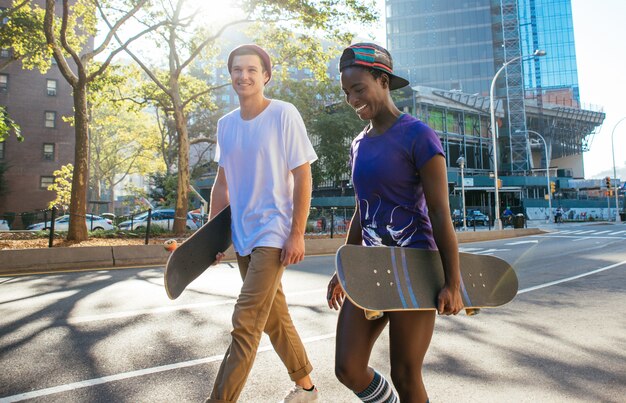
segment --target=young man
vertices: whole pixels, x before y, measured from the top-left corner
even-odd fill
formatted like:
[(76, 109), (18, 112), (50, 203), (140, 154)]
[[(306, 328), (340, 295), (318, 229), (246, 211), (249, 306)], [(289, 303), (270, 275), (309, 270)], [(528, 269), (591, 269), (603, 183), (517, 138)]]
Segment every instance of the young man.
[(264, 95), (264, 88), (271, 78), (271, 63), (269, 55), (257, 45), (242, 45), (232, 50), (227, 61), (233, 87), (239, 97), (240, 107), (221, 118), (218, 123), (216, 159), (220, 165), (211, 196), (210, 217), (214, 216), (229, 204), (231, 205), (233, 242), (243, 283), (233, 314), (232, 340), (220, 368), (210, 397), (206, 402), (233, 402), (237, 401), (253, 363), (262, 332), (265, 331), (296, 385), (285, 398), (285, 402), (317, 402), (319, 395), (309, 375), (312, 370), (304, 347), (291, 319), (281, 284), (281, 277), (286, 266), (299, 263), (304, 257), (304, 233), (309, 210), (312, 185), (310, 165), (317, 157), (309, 140), (301, 116), (293, 105), (282, 101), (268, 99)]

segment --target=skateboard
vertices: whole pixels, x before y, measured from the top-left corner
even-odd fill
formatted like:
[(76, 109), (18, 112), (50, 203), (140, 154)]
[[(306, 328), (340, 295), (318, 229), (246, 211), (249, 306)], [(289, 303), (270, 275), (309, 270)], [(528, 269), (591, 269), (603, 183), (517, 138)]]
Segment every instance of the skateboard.
[[(444, 284), (444, 272), (438, 251), (411, 248), (391, 247), (371, 247), (352, 245), (343, 245), (336, 253), (336, 267), (339, 281), (348, 298), (356, 305), (365, 310), (367, 319), (374, 319), (381, 316), (383, 311), (437, 309), (437, 296)], [(460, 253), (461, 292), (467, 315), (477, 314), (480, 308), (497, 307), (511, 301), (518, 292), (518, 280), (514, 269), (505, 261), (496, 257), (466, 253)]]
[(164, 277), (165, 289), (169, 298), (173, 300), (180, 296), (187, 286), (215, 262), (216, 255), (220, 252), (225, 252), (232, 243), (231, 232), (231, 211), (229, 205), (178, 246), (175, 240), (167, 240), (164, 245), (165, 249), (173, 251), (167, 260)]

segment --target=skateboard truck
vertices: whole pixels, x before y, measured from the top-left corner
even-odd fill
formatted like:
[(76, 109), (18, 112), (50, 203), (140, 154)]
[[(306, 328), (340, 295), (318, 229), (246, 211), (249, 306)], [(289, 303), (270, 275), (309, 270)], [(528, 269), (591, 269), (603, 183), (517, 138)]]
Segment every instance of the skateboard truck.
[[(383, 311), (369, 310), (365, 309), (364, 312), (365, 316), (367, 320), (374, 320), (378, 319), (382, 317), (384, 312)], [(465, 312), (467, 316), (474, 316), (480, 313), (480, 308), (465, 308)]]

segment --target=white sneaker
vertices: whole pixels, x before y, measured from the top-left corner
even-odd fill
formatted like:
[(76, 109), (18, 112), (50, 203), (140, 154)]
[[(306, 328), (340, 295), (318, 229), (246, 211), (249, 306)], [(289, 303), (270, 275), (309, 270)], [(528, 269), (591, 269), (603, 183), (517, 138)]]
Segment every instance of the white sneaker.
[(296, 384), (293, 389), (288, 393), (281, 403), (299, 403), (314, 402), (318, 402), (319, 397), (319, 393), (316, 387), (311, 391), (307, 391), (300, 386)]

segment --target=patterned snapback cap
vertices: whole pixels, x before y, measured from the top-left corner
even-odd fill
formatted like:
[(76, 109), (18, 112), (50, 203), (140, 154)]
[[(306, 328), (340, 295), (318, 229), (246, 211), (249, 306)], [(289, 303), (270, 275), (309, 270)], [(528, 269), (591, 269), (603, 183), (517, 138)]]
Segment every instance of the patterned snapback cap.
[(393, 74), (393, 63), (390, 53), (384, 48), (378, 45), (371, 43), (357, 43), (348, 47), (344, 50), (340, 59), (339, 68), (340, 73), (347, 67), (356, 66), (362, 66), (382, 71), (390, 77), (390, 90), (398, 89), (410, 85), (407, 80)]

